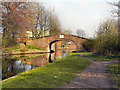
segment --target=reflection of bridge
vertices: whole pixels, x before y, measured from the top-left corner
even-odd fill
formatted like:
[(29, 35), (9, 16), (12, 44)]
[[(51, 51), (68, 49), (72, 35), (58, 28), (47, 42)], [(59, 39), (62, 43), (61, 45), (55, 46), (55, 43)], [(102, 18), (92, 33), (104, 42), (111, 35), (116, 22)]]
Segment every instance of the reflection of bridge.
[(78, 37), (73, 35), (63, 34), (59, 35), (49, 36), (37, 39), (29, 40), (25, 43), (28, 45), (35, 46), (36, 47), (47, 50), (47, 51), (51, 50), (51, 47), (53, 43), (60, 41), (65, 41), (63, 40), (70, 41), (74, 42), (77, 48), (75, 49), (78, 50), (83, 50), (82, 44), (85, 40), (85, 38)]

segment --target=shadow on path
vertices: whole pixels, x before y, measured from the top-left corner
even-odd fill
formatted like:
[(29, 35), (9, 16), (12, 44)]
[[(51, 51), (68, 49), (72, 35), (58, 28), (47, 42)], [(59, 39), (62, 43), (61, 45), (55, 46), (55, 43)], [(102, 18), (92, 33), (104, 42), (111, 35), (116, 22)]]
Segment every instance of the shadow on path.
[[(66, 88), (116, 88), (118, 87), (113, 81), (109, 79), (109, 74), (107, 72), (107, 66), (112, 63), (118, 63), (118, 61), (94, 61), (92, 58), (93, 63), (94, 64), (92, 64), (88, 67), (82, 72), (80, 74), (76, 74), (77, 76), (77, 78), (72, 81), (72, 82), (65, 86), (63, 87)], [(86, 58), (88, 58), (87, 56)], [(90, 57), (89, 59), (91, 59)]]

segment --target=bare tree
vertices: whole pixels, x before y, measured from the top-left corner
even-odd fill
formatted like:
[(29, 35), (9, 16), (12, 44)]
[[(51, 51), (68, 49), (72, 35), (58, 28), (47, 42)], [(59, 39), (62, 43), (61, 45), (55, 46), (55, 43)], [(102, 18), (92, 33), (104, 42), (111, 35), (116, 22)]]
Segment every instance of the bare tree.
[(85, 37), (85, 31), (81, 29), (78, 29), (76, 32), (77, 36), (81, 37)]
[(118, 36), (120, 33), (120, 0), (116, 1), (118, 2), (106, 2), (109, 4), (116, 7), (117, 9), (112, 10), (111, 13), (116, 17), (118, 17)]
[(50, 32), (49, 30), (50, 35), (56, 35), (61, 33), (62, 32), (61, 29), (61, 24), (59, 20), (57, 15), (52, 11), (50, 11)]
[(17, 38), (19, 36), (25, 36), (26, 32), (26, 30), (31, 28), (30, 22), (31, 23), (29, 20), (29, 16), (31, 13), (29, 12), (31, 12), (29, 8), (27, 7), (29, 6), (28, 3), (22, 2), (4, 2), (0, 5), (2, 5), (2, 10), (1, 8), (2, 16), (2, 20), (3, 36), (3, 41), (5, 41), (5, 43), (7, 46), (14, 45), (17, 43), (16, 37)]
[(35, 16), (35, 21), (34, 26), (35, 24), (34, 29), (33, 31), (32, 29), (33, 35), (33, 36), (37, 38), (45, 36), (44, 35), (44, 33), (47, 29), (48, 31), (48, 28), (49, 24), (48, 26), (49, 19), (49, 15), (47, 11), (46, 12), (44, 5), (43, 7), (42, 3), (33, 3), (32, 8), (33, 6), (33, 12)]
[(120, 0), (116, 1), (118, 2), (111, 2), (113, 3), (109, 2), (108, 1), (109, 4), (116, 7), (117, 9), (112, 10), (112, 13), (113, 15), (116, 14), (118, 18), (118, 22), (117, 31), (118, 41), (118, 45), (119, 47), (117, 49), (119, 53), (120, 51)]
[(33, 31), (35, 37), (39, 38), (40, 37), (44, 37), (47, 32), (51, 35), (55, 35), (59, 33), (60, 33), (61, 29), (60, 30), (60, 26), (61, 28), (60, 23), (57, 16), (52, 12), (47, 10), (43, 5), (42, 3), (34, 3), (33, 8), (34, 6), (33, 10), (34, 8), (33, 12), (34, 11), (36, 19), (34, 20), (36, 20), (35, 25), (35, 29)]
[(72, 30), (68, 29), (67, 29), (62, 32), (65, 34), (73, 35), (71, 34), (73, 33)]

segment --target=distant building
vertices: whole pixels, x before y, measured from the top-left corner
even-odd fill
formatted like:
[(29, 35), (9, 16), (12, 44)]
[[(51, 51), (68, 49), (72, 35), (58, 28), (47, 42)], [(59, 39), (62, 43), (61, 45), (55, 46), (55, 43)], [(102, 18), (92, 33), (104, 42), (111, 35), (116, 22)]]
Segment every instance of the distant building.
[(45, 31), (44, 34), (45, 36), (49, 36), (49, 34), (50, 36), (49, 31)]
[(33, 37), (32, 32), (33, 31), (26, 31), (26, 35), (27, 33), (26, 37), (29, 37), (27, 38), (32, 37)]
[[(26, 37), (29, 37), (27, 38), (32, 37), (33, 37), (32, 31), (28, 31), (25, 33), (27, 33)], [(42, 36), (49, 36), (49, 31), (44, 31), (46, 32), (42, 33), (44, 35), (39, 35)]]
[(76, 46), (74, 42), (68, 42), (58, 41), (60, 42), (56, 42), (56, 49), (59, 50), (65, 50), (74, 51), (76, 48)]
[[(31, 38), (34, 38), (32, 32), (32, 31), (27, 30), (26, 32), (26, 36), (24, 37), (17, 37), (17, 42), (20, 42), (18, 43), (23, 42), (27, 42), (25, 41)], [(43, 34), (43, 36), (49, 36), (49, 31), (45, 31)], [(42, 35), (39, 36), (42, 37)]]

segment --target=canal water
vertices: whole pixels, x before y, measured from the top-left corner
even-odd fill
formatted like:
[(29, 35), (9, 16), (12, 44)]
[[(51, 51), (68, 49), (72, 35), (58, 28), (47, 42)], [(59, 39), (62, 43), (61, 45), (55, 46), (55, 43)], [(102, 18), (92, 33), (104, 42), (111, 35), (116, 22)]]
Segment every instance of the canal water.
[(66, 51), (59, 50), (59, 51), (53, 53), (49, 53), (35, 54), (29, 54), (19, 55), (15, 55), (3, 56), (2, 59), (2, 73), (0, 73), (1, 76), (2, 74), (2, 80), (6, 79), (7, 78), (17, 75), (19, 73), (26, 71), (28, 71), (37, 67), (42, 67), (46, 65), (47, 64), (54, 62), (54, 61), (59, 59), (62, 58), (63, 58), (69, 55), (70, 54)]

